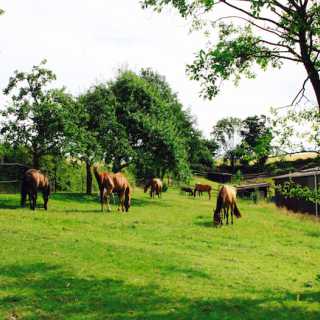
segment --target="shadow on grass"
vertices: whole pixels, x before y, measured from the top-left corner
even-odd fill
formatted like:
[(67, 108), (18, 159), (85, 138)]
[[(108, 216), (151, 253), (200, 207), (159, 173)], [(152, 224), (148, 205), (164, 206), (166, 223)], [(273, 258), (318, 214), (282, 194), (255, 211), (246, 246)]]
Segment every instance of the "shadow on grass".
[[(320, 314), (317, 310), (309, 308), (297, 302), (295, 294), (274, 295), (265, 293), (261, 299), (252, 299), (237, 297), (225, 299), (221, 298), (189, 299), (178, 296), (174, 293), (151, 284), (143, 286), (136, 285), (120, 280), (107, 278), (97, 279), (93, 277), (80, 278), (62, 271), (59, 266), (38, 263), (29, 265), (10, 265), (0, 268), (0, 273), (7, 281), (2, 283), (2, 289), (0, 301), (0, 313), (8, 319), (14, 318), (27, 320), (36, 319), (92, 319), (96, 320), (105, 319), (123, 320), (128, 319), (152, 319), (156, 320), (165, 319), (173, 320), (180, 319), (230, 319), (237, 320), (244, 319), (248, 320), (259, 319), (286, 319), (297, 320), (306, 319), (310, 320), (319, 319)], [(320, 297), (320, 292), (300, 294), (300, 301), (317, 302)]]
[(98, 196), (96, 195), (89, 195), (82, 193), (54, 193), (51, 197), (52, 200), (66, 202), (66, 203), (71, 202), (78, 202), (83, 203), (94, 202), (98, 202)]
[(163, 199), (159, 198), (161, 199), (156, 198), (154, 199), (148, 198), (150, 199), (144, 199), (132, 197), (132, 204), (131, 204), (134, 208), (134, 206), (139, 207), (151, 206), (166, 207), (171, 207), (173, 206), (169, 204), (161, 200)]

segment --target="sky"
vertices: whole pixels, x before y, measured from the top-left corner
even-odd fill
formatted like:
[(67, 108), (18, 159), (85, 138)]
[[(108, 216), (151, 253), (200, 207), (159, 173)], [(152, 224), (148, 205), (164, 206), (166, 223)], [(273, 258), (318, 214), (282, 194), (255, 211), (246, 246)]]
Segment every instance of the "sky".
[[(53, 1), (35, 0), (0, 0), (0, 8), (5, 9), (5, 15), (0, 17), (0, 59), (1, 63), (0, 82), (1, 91), (6, 85), (14, 70), (27, 71), (44, 59), (48, 60), (47, 66), (57, 74), (56, 86), (66, 86), (69, 91), (76, 95), (84, 91), (95, 83), (112, 79), (119, 68), (126, 67), (138, 72), (142, 68), (150, 67), (165, 76), (170, 85), (177, 94), (185, 108), (189, 108), (197, 120), (198, 128), (208, 137), (214, 125), (219, 119), (230, 116), (244, 118), (251, 115), (268, 113), (271, 107), (279, 107), (287, 105), (298, 92), (305, 77), (305, 72), (303, 68), (294, 64), (285, 64), (281, 70), (258, 71), (256, 80), (243, 79), (237, 88), (230, 82), (225, 82), (219, 95), (210, 102), (199, 97), (200, 88), (199, 83), (189, 80), (185, 72), (185, 65), (193, 61), (194, 54), (205, 45), (208, 39), (203, 36), (203, 32), (190, 32), (190, 22), (184, 20), (173, 10), (167, 10), (161, 14), (155, 13), (151, 10), (142, 10), (138, 0), (57, 0)], [(0, 95), (0, 106), (4, 101), (4, 97)]]

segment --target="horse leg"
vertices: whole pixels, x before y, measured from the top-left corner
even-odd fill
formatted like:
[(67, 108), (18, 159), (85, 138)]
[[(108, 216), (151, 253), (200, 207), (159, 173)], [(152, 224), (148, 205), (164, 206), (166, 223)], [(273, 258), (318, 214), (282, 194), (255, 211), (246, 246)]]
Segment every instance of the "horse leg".
[(112, 211), (110, 205), (110, 196), (112, 193), (112, 189), (108, 189), (110, 190), (107, 190), (106, 195), (106, 199), (108, 211), (110, 212)]
[(33, 194), (32, 192), (29, 192), (29, 201), (30, 209), (33, 210), (34, 210), (33, 203), (34, 205), (34, 201)]
[(230, 224), (228, 222), (229, 213), (228, 210), (230, 208), (226, 207), (224, 209), (224, 216), (226, 219), (226, 225)]
[(209, 200), (211, 200), (211, 192), (209, 191), (208, 190)]
[(101, 212), (105, 211), (104, 210), (104, 188), (100, 188), (100, 198), (101, 208)]
[(46, 210), (47, 210), (48, 196), (47, 198), (46, 194), (44, 190), (42, 193), (43, 194), (44, 208)]
[(121, 211), (124, 212), (125, 210), (124, 204), (125, 200), (125, 192), (121, 192), (121, 194), (119, 194), (119, 206), (118, 211), (120, 211), (120, 205), (121, 207)]
[(231, 205), (231, 223), (233, 226), (233, 215), (234, 209), (234, 205)]

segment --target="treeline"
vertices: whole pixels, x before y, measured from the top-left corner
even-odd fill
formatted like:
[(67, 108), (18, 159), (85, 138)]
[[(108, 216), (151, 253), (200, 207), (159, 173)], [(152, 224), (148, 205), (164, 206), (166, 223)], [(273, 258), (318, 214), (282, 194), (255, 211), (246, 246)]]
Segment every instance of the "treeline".
[(144, 69), (137, 73), (127, 70), (120, 71), (116, 77), (108, 82), (96, 84), (78, 96), (70, 95), (65, 88), (53, 88), (53, 82), (56, 78), (55, 74), (45, 66), (46, 60), (39, 65), (34, 66), (30, 73), (15, 71), (3, 93), (9, 97), (9, 103), (2, 108), (0, 157), (5, 162), (15, 161), (48, 171), (57, 183), (59, 189), (68, 190), (68, 183), (60, 177), (67, 176), (65, 180), (74, 179), (72, 171), (77, 167), (80, 171), (85, 163), (86, 173), (86, 191), (89, 195), (92, 191), (92, 167), (95, 162), (103, 163), (114, 172), (126, 169), (139, 180), (152, 176), (162, 177), (169, 175), (180, 180), (188, 180), (191, 175), (191, 167), (203, 167), (207, 170), (213, 168), (213, 157), (218, 147), (214, 141), (205, 139), (196, 127), (190, 112), (184, 109), (177, 96), (163, 77), (150, 69)]
[(272, 142), (274, 137), (273, 127), (269, 122), (265, 115), (247, 117), (243, 120), (233, 117), (229, 117), (219, 120), (213, 128), (212, 135), (213, 139), (218, 143), (220, 155), (224, 161), (223, 165), (220, 165), (220, 169), (234, 172), (239, 169), (244, 172), (252, 171), (264, 171), (266, 162), (268, 158), (273, 152)]

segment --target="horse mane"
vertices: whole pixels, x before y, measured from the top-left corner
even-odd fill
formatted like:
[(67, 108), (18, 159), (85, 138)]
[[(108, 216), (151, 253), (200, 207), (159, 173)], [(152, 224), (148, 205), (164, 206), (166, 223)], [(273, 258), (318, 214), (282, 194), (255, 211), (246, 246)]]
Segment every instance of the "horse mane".
[(216, 208), (215, 212), (219, 212), (220, 214), (222, 207), (223, 203), (222, 192), (223, 188), (221, 188), (218, 195), (216, 204)]

